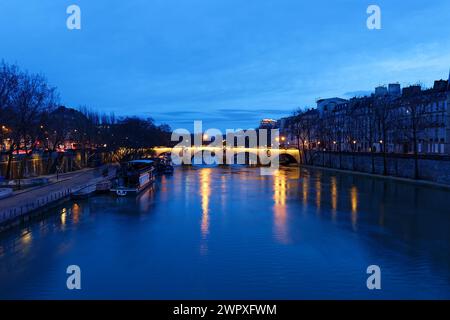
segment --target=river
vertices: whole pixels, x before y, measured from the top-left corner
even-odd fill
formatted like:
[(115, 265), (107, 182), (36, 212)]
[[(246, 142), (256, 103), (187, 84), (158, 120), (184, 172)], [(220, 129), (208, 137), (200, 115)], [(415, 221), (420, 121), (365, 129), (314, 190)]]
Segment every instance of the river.
[[(49, 211), (46, 216), (27, 225), (10, 230), (0, 235), (0, 298), (7, 299), (88, 299), (92, 298), (125, 299), (367, 299), (450, 298), (450, 191), (401, 182), (313, 169), (285, 168), (273, 176), (260, 176), (259, 169), (242, 166), (220, 167), (177, 167), (172, 176), (161, 176), (155, 189), (149, 189), (137, 197), (118, 198), (108, 195), (99, 195), (86, 200), (70, 202)], [(81, 290), (68, 290), (66, 286), (66, 267), (77, 264), (81, 270)], [(381, 270), (381, 290), (367, 290), (368, 265), (378, 265)]]

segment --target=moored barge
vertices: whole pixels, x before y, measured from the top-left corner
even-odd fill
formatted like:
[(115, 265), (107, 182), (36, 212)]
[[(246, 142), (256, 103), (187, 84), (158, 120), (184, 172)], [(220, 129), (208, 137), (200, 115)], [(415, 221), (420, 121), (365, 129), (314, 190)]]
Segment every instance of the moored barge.
[(154, 161), (148, 160), (142, 159), (144, 160), (136, 160), (130, 161), (122, 165), (120, 169), (118, 170), (116, 179), (114, 179), (112, 188), (109, 190), (119, 196), (125, 196), (131, 194), (137, 194), (153, 184), (155, 181), (155, 174)]

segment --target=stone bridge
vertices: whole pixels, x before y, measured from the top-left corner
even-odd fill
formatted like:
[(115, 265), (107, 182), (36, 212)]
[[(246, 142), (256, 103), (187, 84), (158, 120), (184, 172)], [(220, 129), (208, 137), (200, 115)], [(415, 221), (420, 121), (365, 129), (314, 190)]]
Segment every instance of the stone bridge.
[(168, 147), (157, 147), (153, 148), (157, 156), (159, 156), (170, 153), (173, 155), (177, 155), (181, 157), (188, 155), (191, 160), (197, 155), (201, 155), (207, 152), (213, 156), (218, 156), (222, 155), (224, 158), (222, 163), (229, 163), (224, 157), (233, 158), (240, 157), (246, 159), (246, 163), (252, 162), (263, 163), (268, 157), (271, 159), (278, 158), (280, 163), (300, 163), (300, 152), (296, 149), (257, 148), (237, 147), (216, 147), (204, 146), (198, 147), (192, 146), (194, 147), (176, 147), (172, 148)]

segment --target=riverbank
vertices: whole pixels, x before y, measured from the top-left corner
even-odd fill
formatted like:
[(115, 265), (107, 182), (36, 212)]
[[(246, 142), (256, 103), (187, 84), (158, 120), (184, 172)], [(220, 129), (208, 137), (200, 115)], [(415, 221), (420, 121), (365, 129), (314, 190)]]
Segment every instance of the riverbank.
[(337, 152), (324, 151), (315, 153), (310, 158), (309, 165), (326, 168), (349, 171), (354, 173), (359, 172), (376, 176), (398, 178), (402, 181), (413, 181), (419, 183), (424, 183), (427, 185), (450, 187), (450, 157), (441, 155), (419, 155), (417, 159), (411, 154), (393, 154), (389, 153), (384, 156), (380, 153), (348, 152), (339, 153)]
[(424, 180), (418, 180), (407, 178), (378, 174), (374, 174), (365, 172), (334, 168), (312, 165), (307, 165), (301, 164), (300, 167), (311, 169), (318, 169), (326, 171), (338, 172), (347, 174), (351, 174), (370, 177), (380, 179), (389, 180), (414, 184), (421, 186), (432, 187), (446, 190), (450, 192), (450, 185), (437, 183), (435, 182)]
[(39, 214), (40, 211), (49, 209), (53, 206), (60, 204), (70, 198), (71, 193), (85, 187), (90, 184), (96, 183), (106, 178), (102, 177), (102, 167), (97, 168), (91, 168), (64, 174), (57, 177), (50, 177), (50, 183), (46, 185), (15, 191), (13, 195), (7, 198), (0, 200), (0, 232), (11, 227), (29, 220), (35, 214)]

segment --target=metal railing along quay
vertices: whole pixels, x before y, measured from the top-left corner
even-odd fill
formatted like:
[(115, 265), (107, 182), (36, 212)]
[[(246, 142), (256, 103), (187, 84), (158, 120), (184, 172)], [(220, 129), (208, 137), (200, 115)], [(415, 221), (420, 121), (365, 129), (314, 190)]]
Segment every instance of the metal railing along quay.
[(48, 205), (69, 197), (72, 191), (71, 187), (66, 189), (55, 191), (43, 197), (38, 197), (31, 201), (6, 209), (0, 209), (0, 226), (8, 222), (24, 216), (28, 213), (41, 209)]

